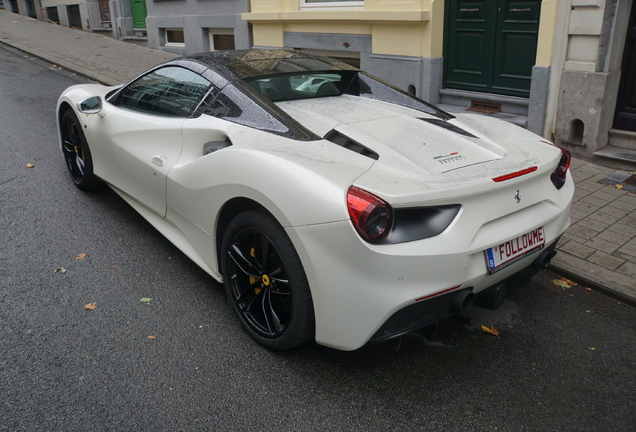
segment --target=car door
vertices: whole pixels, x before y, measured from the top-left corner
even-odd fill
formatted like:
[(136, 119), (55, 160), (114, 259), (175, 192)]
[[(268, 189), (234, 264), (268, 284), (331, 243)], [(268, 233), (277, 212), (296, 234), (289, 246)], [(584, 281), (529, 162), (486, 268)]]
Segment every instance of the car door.
[(89, 142), (97, 143), (92, 148), (95, 174), (163, 217), (166, 213), (166, 179), (168, 173), (181, 154), (182, 148), (181, 126), (192, 110), (207, 91), (211, 84), (199, 75), (183, 67), (169, 66), (153, 71), (127, 85), (105, 104), (103, 112), (89, 123)]

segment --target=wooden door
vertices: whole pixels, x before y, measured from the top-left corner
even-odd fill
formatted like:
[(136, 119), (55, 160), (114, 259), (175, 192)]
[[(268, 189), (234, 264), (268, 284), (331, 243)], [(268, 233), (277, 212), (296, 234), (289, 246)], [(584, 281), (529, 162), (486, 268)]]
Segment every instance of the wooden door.
[(451, 0), (446, 2), (446, 33), (444, 57), (444, 87), (525, 97), (529, 97), (532, 69), (535, 63), (537, 47), (541, 0)]
[(99, 5), (101, 17), (101, 20), (106, 22), (111, 21), (111, 18), (109, 4), (109, 0), (99, 0)]
[(617, 104), (614, 121), (614, 128), (623, 130), (636, 131), (636, 1), (632, 6), (632, 9), (624, 51), (620, 84), (617, 99)]
[(146, 24), (145, 20), (147, 15), (145, 0), (131, 0), (132, 13), (133, 19), (133, 28), (146, 29)]

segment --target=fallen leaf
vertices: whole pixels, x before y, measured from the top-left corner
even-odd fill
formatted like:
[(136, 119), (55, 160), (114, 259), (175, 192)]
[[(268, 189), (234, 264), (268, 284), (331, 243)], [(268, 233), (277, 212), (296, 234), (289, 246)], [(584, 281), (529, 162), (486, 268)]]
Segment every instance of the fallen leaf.
[(83, 307), (88, 310), (92, 310), (96, 308), (96, 303), (92, 302), (94, 303), (92, 303), (87, 304)]
[(564, 289), (569, 288), (571, 288), (571, 286), (568, 282), (568, 281), (563, 278), (561, 279), (556, 279), (552, 280), (552, 283), (555, 285), (559, 286)]
[(35, 165), (31, 163), (29, 163), (25, 165), (27, 166), (25, 167), (29, 168), (33, 168)]
[(594, 347), (588, 347), (588, 349), (594, 351), (592, 350), (596, 350), (596, 348)]
[(560, 278), (565, 281), (572, 286), (574, 286), (579, 285), (575, 282), (565, 278)]
[(149, 305), (152, 305), (151, 301), (154, 299), (150, 298), (141, 298), (140, 301), (145, 303)]
[(481, 327), (483, 332), (497, 336), (500, 340), (501, 339), (499, 335), (500, 331), (492, 326), (489, 328), (485, 326), (482, 323)]
[(149, 339), (154, 339), (157, 337), (150, 335), (146, 337)]
[(54, 273), (66, 273), (67, 271), (68, 270), (64, 267), (59, 267), (54, 270)]
[(172, 388), (168, 388), (169, 391), (174, 391), (174, 388), (170, 387)]
[(79, 253), (77, 257), (74, 259), (79, 260), (83, 260), (86, 256), (86, 254), (84, 253)]
[(623, 185), (621, 184), (617, 184), (615, 187), (618, 189), (622, 189), (623, 187)]

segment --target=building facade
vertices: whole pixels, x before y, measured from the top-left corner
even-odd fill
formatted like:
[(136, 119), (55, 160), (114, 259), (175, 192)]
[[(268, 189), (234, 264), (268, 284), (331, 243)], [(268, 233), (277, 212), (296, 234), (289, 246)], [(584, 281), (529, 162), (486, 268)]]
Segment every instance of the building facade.
[(147, 0), (146, 4), (148, 12), (146, 23), (149, 46), (180, 54), (187, 54), (206, 51), (233, 49), (249, 49), (252, 45), (251, 35), (249, 23), (241, 18), (241, 14), (250, 10), (249, 0), (217, 0), (213, 1), (205, 0)]
[(311, 51), (335, 57), (359, 67), (451, 112), (467, 109), (490, 114), (521, 125), (588, 160), (599, 158), (636, 169), (636, 0), (173, 0), (5, 0), (5, 7), (15, 12), (91, 31), (112, 31), (113, 36), (120, 39), (147, 38), (149, 47), (181, 54), (227, 49), (282, 48)]
[(555, 115), (553, 134), (556, 143), (587, 159), (602, 158), (633, 170), (636, 165), (636, 7), (633, 0), (570, 0), (560, 5), (560, 15), (565, 25), (557, 36), (560, 63), (559, 74), (554, 77), (553, 85), (558, 91), (552, 96)]
[[(252, 24), (254, 45), (258, 47), (280, 47), (320, 52), (346, 60), (426, 100), (450, 111), (467, 109), (489, 113), (517, 123), (572, 150), (574, 154), (589, 159), (599, 156), (598, 152), (616, 143), (619, 135), (621, 146), (630, 146), (633, 139), (618, 129), (626, 117), (631, 118), (631, 105), (636, 98), (624, 92), (634, 87), (634, 66), (624, 66), (634, 55), (630, 37), (636, 35), (629, 18), (633, 10), (633, 0), (348, 0), (251, 0), (251, 12), (243, 14), (243, 18)], [(618, 94), (627, 94), (623, 99), (623, 120), (614, 121)]]

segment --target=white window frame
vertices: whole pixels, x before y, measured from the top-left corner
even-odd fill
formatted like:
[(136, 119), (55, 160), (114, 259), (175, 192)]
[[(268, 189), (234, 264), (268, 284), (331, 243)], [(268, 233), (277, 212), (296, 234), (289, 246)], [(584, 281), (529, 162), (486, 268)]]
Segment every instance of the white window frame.
[(308, 3), (306, 0), (299, 0), (301, 9), (322, 8), (364, 8), (364, 0), (359, 0), (353, 1), (347, 0), (325, 1)]
[(208, 31), (208, 35), (210, 47), (210, 51), (216, 51), (216, 48), (214, 46), (214, 35), (230, 35), (235, 36), (234, 32), (234, 28), (208, 28), (207, 31)]
[(171, 31), (181, 31), (183, 34), (185, 29), (181, 28), (164, 28), (164, 39), (165, 41), (164, 46), (171, 47), (185, 47), (185, 34), (184, 37), (184, 42), (169, 42), (168, 39), (168, 32)]

